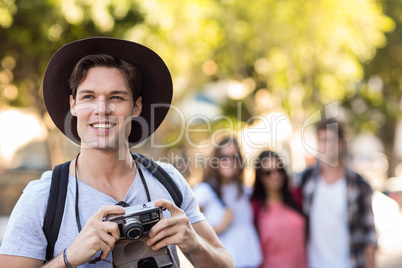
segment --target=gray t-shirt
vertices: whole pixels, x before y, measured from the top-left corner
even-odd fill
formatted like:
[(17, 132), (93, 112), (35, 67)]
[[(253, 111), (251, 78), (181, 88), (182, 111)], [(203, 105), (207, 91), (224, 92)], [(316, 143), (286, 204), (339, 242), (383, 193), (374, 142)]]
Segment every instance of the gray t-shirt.
[[(45, 260), (47, 241), (42, 229), (44, 220), (51, 181), (52, 171), (47, 171), (42, 175), (41, 179), (30, 182), (24, 190), (11, 215), (0, 250), (0, 254), (13, 255), (27, 257), (41, 260)], [(124, 201), (131, 205), (146, 203), (147, 199), (145, 190), (138, 172), (136, 177), (129, 190), (125, 200), (115, 200), (111, 197), (78, 180), (79, 196), (79, 210), (81, 223), (83, 227), (88, 220), (102, 205), (111, 205), (115, 204), (119, 201)], [(78, 230), (75, 215), (75, 207), (76, 185), (75, 178), (69, 174), (69, 180), (65, 208), (58, 239), (55, 245), (54, 256), (58, 255), (73, 242), (78, 234)], [(205, 219), (204, 215), (200, 212), (198, 204), (190, 187), (184, 178), (171, 164), (159, 163), (176, 183), (183, 196), (183, 201), (181, 207), (192, 224), (201, 221)], [(173, 201), (169, 193), (163, 185), (154, 177), (146, 169), (142, 168), (146, 183), (148, 187), (152, 201), (159, 198)], [(95, 265), (87, 264), (78, 267), (112, 267), (112, 264), (102, 261)], [(171, 249), (174, 261), (174, 267), (179, 267), (179, 261), (173, 245)], [(163, 217), (171, 217), (170, 212), (167, 210), (163, 212)], [(112, 261), (112, 254), (110, 254), (107, 260)]]

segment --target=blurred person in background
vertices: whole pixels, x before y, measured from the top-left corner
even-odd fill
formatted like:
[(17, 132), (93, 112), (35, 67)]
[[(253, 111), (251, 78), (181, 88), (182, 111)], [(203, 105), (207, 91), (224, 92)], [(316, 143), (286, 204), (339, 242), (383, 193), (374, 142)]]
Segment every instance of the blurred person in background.
[(375, 252), (377, 239), (372, 208), (372, 189), (366, 180), (349, 168), (346, 159), (346, 144), (344, 128), (342, 124), (334, 118), (329, 119), (323, 119), (316, 124), (316, 130), (318, 149), (317, 164), (312, 168), (308, 169), (301, 174), (300, 186), (303, 198), (303, 211), (307, 218), (309, 227), (308, 256), (309, 268), (337, 268), (341, 267), (348, 268), (375, 268)]
[(301, 211), (294, 199), (289, 186), (289, 179), (282, 159), (277, 153), (270, 151), (264, 151), (259, 155), (255, 170), (255, 181), (251, 198), (255, 219), (255, 223), (260, 239), (263, 256), (263, 268), (307, 268), (306, 249), (306, 223)]
[(208, 158), (207, 166), (203, 176), (203, 181), (194, 187), (194, 193), (207, 220), (214, 229), (223, 244), (231, 254), (236, 268), (243, 267), (259, 267), (262, 261), (262, 257), (257, 233), (253, 224), (253, 217), (252, 208), (249, 200), (251, 189), (246, 187), (243, 182), (243, 162), (238, 143), (234, 138), (227, 137), (220, 141), (213, 153), (212, 157)]

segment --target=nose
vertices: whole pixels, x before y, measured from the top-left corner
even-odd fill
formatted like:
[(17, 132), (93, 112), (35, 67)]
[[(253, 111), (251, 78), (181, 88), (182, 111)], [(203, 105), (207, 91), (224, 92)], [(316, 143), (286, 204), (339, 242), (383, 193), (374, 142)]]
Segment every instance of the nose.
[(96, 114), (103, 115), (107, 115), (111, 113), (112, 111), (112, 110), (108, 102), (103, 100), (100, 100), (97, 105), (95, 112)]

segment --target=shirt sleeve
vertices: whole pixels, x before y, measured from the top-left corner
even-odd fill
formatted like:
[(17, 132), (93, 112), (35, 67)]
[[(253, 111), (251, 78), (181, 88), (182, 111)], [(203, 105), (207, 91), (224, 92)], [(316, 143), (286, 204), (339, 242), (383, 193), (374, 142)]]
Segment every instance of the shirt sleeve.
[(170, 164), (165, 163), (161, 162), (158, 162), (159, 165), (164, 168), (166, 172), (170, 175), (178, 187), (183, 197), (183, 201), (180, 208), (185, 212), (187, 217), (192, 224), (206, 219), (202, 213), (201, 213), (199, 205), (190, 186), (180, 172), (174, 167)]
[(24, 190), (13, 210), (10, 217), (5, 233), (0, 249), (0, 254), (27, 257), (37, 259), (44, 260), (46, 254), (47, 240), (42, 229), (43, 225), (50, 185), (51, 176), (51, 172), (45, 172), (40, 180), (31, 181)]

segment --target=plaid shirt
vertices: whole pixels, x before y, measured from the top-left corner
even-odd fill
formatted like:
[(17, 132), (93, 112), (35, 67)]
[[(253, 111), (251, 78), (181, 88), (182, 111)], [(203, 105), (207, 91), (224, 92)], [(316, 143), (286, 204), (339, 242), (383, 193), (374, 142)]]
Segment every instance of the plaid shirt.
[[(372, 207), (372, 195), (373, 191), (367, 181), (357, 174), (346, 168), (347, 198), (347, 207), (348, 221), (349, 239), (350, 243), (349, 247), (351, 268), (364, 268), (366, 261), (365, 247), (369, 245), (377, 246), (377, 237), (374, 223), (374, 219)], [(310, 214), (317, 180), (319, 177), (319, 167), (317, 164), (305, 182), (302, 190), (303, 198), (303, 211), (307, 218)]]

